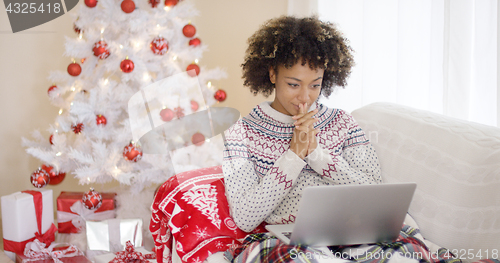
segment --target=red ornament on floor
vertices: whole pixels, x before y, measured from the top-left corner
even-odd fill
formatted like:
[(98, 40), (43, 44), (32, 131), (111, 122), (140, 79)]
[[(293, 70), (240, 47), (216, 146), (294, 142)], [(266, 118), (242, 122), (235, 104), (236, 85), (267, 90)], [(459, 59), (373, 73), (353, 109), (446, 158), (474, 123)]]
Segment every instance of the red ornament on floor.
[(190, 24), (188, 24), (183, 27), (183, 33), (186, 37), (190, 38), (194, 36), (196, 32), (196, 28), (192, 25)]
[(217, 101), (221, 102), (225, 100), (226, 98), (226, 92), (224, 90), (220, 89), (219, 90), (218, 89), (214, 95), (214, 97)]
[(193, 64), (188, 65), (186, 69), (187, 72), (189, 76), (194, 77), (198, 75), (199, 75), (200, 71), (200, 69), (198, 65), (193, 63)]
[(203, 145), (205, 141), (205, 137), (202, 133), (198, 132), (194, 134), (193, 133), (191, 140), (191, 141), (194, 145), (199, 146)]
[(165, 0), (165, 6), (172, 7), (176, 5), (178, 5), (176, 4), (180, 1), (176, 0)]
[[(93, 51), (94, 55), (100, 59), (106, 59), (108, 56), (109, 58), (110, 53), (108, 49), (108, 46), (106, 42), (102, 40), (96, 42), (93, 47)], [(83, 64), (83, 61), (82, 62)]]
[(201, 40), (198, 38), (193, 38), (195, 39), (191, 39), (189, 42), (189, 45), (192, 46), (196, 47), (197, 46), (201, 44)]
[(76, 124), (71, 126), (71, 127), (74, 133), (76, 134), (80, 134), (83, 130), (84, 126), (83, 127), (83, 123), (80, 123)]
[(175, 114), (174, 113), (171, 109), (167, 108), (160, 110), (160, 116), (162, 120), (166, 122), (170, 121), (174, 118)]
[(130, 144), (125, 147), (123, 151), (123, 155), (125, 159), (131, 161), (136, 162), (140, 160), (141, 160), (143, 154), (140, 148), (135, 145), (135, 144), (131, 142)]
[(30, 180), (34, 187), (41, 188), (46, 186), (50, 181), (50, 175), (44, 170), (40, 168), (31, 174)]
[(123, 12), (128, 13), (130, 13), (134, 11), (135, 9), (135, 5), (134, 1), (130, 0), (124, 0), (121, 4), (121, 8)]
[(154, 54), (159, 55), (163, 55), (168, 52), (168, 43), (165, 39), (165, 38), (159, 36), (155, 38), (154, 38), (151, 43), (150, 46), (151, 49)]
[(84, 194), (82, 198), (82, 202), (85, 207), (86, 208), (90, 210), (94, 210), (99, 208), (102, 204), (102, 199), (103, 199), (100, 193), (99, 193), (92, 188), (88, 192)]
[(107, 120), (103, 115), (99, 114), (100, 115), (96, 115), (96, 124), (99, 125), (105, 125), (107, 124)]
[(42, 165), (42, 169), (46, 171), (49, 175), (50, 179), (49, 184), (52, 185), (56, 185), (60, 183), (64, 180), (66, 174), (63, 172), (56, 172), (54, 168), (51, 166)]
[(86, 0), (84, 1), (86, 6), (89, 6), (87, 7), (92, 8), (96, 6), (98, 1), (96, 0)]
[(67, 67), (67, 72), (72, 76), (76, 76), (80, 75), (81, 71), (82, 71), (81, 67), (78, 63), (74, 62)]
[(134, 67), (134, 63), (130, 60), (127, 58), (121, 62), (120, 66), (121, 70), (125, 73), (129, 73), (133, 71)]

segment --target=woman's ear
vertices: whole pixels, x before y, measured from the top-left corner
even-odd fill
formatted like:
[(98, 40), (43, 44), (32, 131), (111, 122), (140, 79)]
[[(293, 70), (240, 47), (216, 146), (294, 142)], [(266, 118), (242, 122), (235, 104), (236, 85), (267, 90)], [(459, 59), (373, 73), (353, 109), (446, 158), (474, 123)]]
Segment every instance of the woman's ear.
[(276, 82), (276, 72), (272, 66), (269, 69), (269, 77), (272, 84), (275, 84)]

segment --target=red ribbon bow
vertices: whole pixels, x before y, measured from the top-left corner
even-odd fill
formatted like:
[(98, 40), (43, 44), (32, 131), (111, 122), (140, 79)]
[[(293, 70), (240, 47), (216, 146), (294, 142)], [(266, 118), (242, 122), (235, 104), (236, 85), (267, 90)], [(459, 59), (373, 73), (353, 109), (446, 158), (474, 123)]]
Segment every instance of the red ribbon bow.
[(116, 253), (116, 257), (111, 261), (108, 263), (127, 263), (131, 262), (136, 263), (148, 263), (148, 259), (155, 259), (155, 254), (152, 254), (154, 253), (144, 255), (140, 252), (136, 252), (133, 245), (132, 245), (131, 241), (127, 241), (126, 244), (126, 250), (122, 251)]

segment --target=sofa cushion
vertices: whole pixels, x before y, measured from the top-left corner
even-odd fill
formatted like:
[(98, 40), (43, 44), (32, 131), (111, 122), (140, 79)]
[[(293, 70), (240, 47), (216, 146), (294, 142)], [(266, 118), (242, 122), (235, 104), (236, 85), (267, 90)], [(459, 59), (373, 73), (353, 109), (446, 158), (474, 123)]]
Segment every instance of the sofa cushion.
[(352, 114), (364, 130), (375, 148), (380, 160), (383, 181), (388, 183), (399, 182), (416, 182), (418, 186), (409, 211), (419, 226), (424, 237), (441, 246), (456, 252), (460, 255), (465, 254), (464, 259), (473, 259), (469, 252), (474, 254), (474, 259), (478, 259), (480, 252), (484, 258), (487, 253), (491, 254), (500, 248), (500, 128), (460, 120), (438, 114), (389, 103), (374, 103), (356, 110)]

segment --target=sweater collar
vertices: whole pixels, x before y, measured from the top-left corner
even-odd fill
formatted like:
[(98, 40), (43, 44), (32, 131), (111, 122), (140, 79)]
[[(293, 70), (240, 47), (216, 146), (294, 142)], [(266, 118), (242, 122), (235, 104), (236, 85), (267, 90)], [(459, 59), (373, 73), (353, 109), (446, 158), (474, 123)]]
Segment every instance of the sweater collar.
[[(292, 124), (296, 121), (292, 119), (292, 116), (287, 115), (280, 112), (271, 107), (271, 101), (266, 101), (259, 104), (260, 109), (267, 115), (276, 120), (283, 123), (288, 124)], [(317, 102), (316, 102), (310, 106), (309, 112), (317, 108)], [(318, 115), (319, 112), (314, 115)]]

